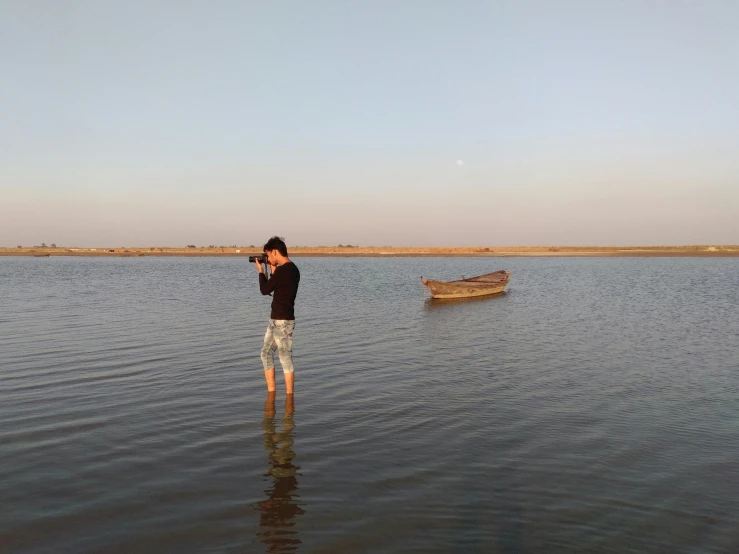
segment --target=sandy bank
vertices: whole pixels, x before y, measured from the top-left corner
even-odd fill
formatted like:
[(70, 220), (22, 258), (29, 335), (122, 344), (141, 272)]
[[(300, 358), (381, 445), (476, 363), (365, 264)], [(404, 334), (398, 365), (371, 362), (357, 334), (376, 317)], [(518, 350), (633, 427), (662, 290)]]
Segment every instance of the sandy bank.
[[(307, 256), (326, 257), (436, 257), (447, 256), (470, 257), (501, 257), (516, 256), (539, 257), (586, 256), (595, 257), (727, 257), (739, 256), (739, 245), (692, 245), (668, 247), (664, 246), (586, 247), (548, 246), (526, 247), (363, 247), (356, 246), (316, 247), (293, 247), (289, 249), (290, 256), (295, 257)], [(40, 257), (55, 256), (122, 257), (174, 256), (193, 257), (214, 256), (212, 257), (244, 257), (259, 253), (259, 248), (244, 247), (182, 248), (175, 247), (125, 248), (100, 248), (66, 247), (49, 248), (31, 247), (29, 248), (0, 248), (0, 256), (35, 256)]]

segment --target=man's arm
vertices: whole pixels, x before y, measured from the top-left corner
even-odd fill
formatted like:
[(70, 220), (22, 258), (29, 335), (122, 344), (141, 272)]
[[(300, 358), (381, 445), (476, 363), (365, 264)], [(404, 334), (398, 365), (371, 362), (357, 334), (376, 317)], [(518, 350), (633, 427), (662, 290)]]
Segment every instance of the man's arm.
[(264, 295), (268, 295), (274, 291), (280, 284), (279, 280), (276, 278), (275, 271), (276, 268), (273, 268), (271, 278), (268, 279), (264, 273), (260, 271), (259, 276), (260, 292)]

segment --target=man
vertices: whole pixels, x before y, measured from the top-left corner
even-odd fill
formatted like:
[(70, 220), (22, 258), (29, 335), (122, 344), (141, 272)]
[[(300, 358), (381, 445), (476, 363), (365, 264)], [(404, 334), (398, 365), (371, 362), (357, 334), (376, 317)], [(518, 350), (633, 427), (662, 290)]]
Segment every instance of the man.
[(276, 391), (274, 354), (277, 350), (285, 378), (286, 394), (292, 395), (294, 390), (294, 371), (292, 359), (292, 337), (295, 324), (294, 307), (300, 276), (298, 268), (290, 261), (284, 240), (276, 236), (269, 239), (263, 249), (271, 270), (271, 277), (267, 277), (261, 263), (255, 262), (259, 275), (260, 292), (264, 295), (273, 294), (270, 317), (261, 352), (261, 358), (264, 369), (268, 392)]

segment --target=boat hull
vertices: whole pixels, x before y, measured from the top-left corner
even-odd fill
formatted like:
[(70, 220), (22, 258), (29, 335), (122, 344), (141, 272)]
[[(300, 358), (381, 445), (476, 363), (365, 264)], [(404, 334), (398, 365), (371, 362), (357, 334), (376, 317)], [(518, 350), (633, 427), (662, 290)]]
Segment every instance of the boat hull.
[(427, 286), (431, 294), (432, 298), (443, 299), (467, 298), (492, 295), (504, 292), (507, 283), (491, 285), (484, 285), (469, 283), (448, 283), (432, 280), (428, 280)]
[(493, 295), (498, 294), (503, 292), (510, 279), (510, 273), (503, 270), (470, 278), (462, 278), (461, 280), (449, 281), (425, 280), (421, 278), (422, 284), (428, 288), (431, 294), (432, 298), (445, 299), (451, 299), (468, 298)]

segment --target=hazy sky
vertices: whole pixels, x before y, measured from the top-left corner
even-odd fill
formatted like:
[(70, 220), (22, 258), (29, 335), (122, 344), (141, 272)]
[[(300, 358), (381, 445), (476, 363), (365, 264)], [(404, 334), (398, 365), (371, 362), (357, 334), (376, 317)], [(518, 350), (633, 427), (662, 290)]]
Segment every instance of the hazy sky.
[(125, 1), (0, 0), (0, 246), (48, 244), (90, 246), (262, 244), (271, 234), (285, 235), (288, 245), (514, 245), (739, 244), (739, 2), (734, 0), (432, 1)]

